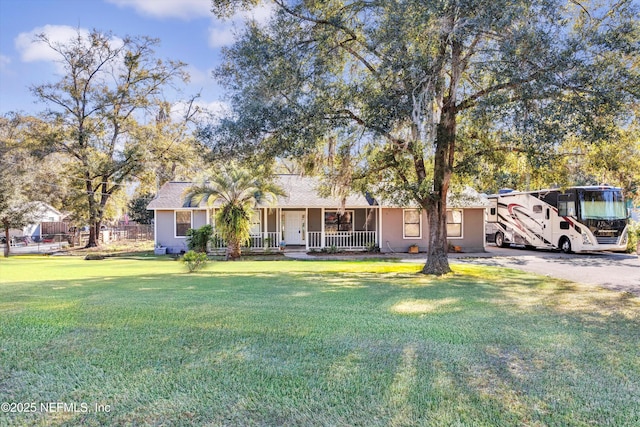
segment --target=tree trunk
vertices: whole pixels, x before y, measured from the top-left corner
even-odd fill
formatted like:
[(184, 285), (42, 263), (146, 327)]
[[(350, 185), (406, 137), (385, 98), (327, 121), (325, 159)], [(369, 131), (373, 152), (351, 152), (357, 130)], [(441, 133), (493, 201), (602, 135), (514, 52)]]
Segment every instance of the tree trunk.
[(87, 244), (85, 247), (86, 248), (98, 247), (99, 229), (100, 225), (97, 216), (97, 209), (95, 197), (91, 179), (87, 173), (85, 173), (86, 185), (86, 190), (89, 208), (89, 238)]
[(104, 216), (104, 212), (105, 206), (109, 196), (104, 192), (99, 203), (93, 202), (94, 209), (91, 210), (90, 224), (94, 224), (90, 228), (90, 233), (89, 240), (86, 247), (98, 247), (100, 244), (100, 234), (101, 230), (102, 220)]
[(423, 207), (426, 209), (429, 229), (429, 245), (427, 253), (427, 260), (422, 270), (424, 274), (442, 275), (451, 272), (448, 261), (447, 222), (447, 198), (452, 170), (456, 128), (456, 115), (455, 108), (446, 103), (442, 113), (442, 121), (437, 125), (436, 146), (434, 165), (433, 191)]
[(234, 241), (230, 241), (227, 249), (228, 259), (233, 260), (239, 259), (241, 256), (241, 247), (240, 242)]
[(99, 243), (100, 223), (96, 220), (90, 225), (89, 230), (89, 238), (86, 246), (84, 247), (86, 248), (99, 247)]
[(429, 244), (427, 252), (427, 260), (421, 272), (425, 274), (442, 275), (452, 272), (451, 271), (448, 261), (448, 247), (446, 231), (446, 201), (437, 200), (427, 211), (427, 216), (429, 227)]
[(4, 257), (7, 258), (9, 257), (10, 249), (10, 231), (9, 224), (5, 223), (4, 226), (5, 236), (5, 240)]

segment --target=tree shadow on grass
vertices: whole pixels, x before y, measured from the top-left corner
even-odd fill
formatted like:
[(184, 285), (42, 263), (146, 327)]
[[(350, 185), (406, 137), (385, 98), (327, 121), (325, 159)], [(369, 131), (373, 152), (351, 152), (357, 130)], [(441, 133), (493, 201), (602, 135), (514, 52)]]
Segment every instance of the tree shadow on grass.
[(429, 425), (472, 424), (511, 425), (587, 424), (592, 421), (622, 425), (637, 413), (640, 356), (637, 352), (640, 307), (637, 298), (608, 291), (595, 292), (570, 283), (507, 270), (465, 267), (446, 277), (434, 278), (406, 271), (373, 273), (338, 271), (255, 273), (206, 270), (196, 275), (152, 273), (12, 284), (13, 291), (3, 290), (3, 319), (0, 388), (2, 396), (50, 401), (104, 401), (113, 405), (111, 414), (68, 414), (62, 418), (38, 414), (52, 424), (128, 424), (179, 423), (186, 417), (196, 423), (224, 423), (235, 420), (251, 424), (296, 424)]

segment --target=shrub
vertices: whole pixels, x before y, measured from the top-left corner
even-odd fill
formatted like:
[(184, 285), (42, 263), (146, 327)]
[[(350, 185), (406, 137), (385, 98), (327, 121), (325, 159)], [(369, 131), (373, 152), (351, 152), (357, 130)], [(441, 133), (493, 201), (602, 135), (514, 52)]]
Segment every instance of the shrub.
[(376, 253), (380, 252), (380, 250), (379, 245), (374, 242), (371, 242), (367, 244), (365, 248), (365, 251), (371, 253)]
[(213, 233), (213, 227), (210, 225), (205, 225), (197, 229), (189, 229), (187, 232), (187, 245), (188, 249), (194, 251), (204, 253), (207, 251), (207, 243), (211, 240)]
[(204, 265), (208, 262), (208, 258), (206, 253), (198, 252), (190, 250), (182, 257), (182, 260), (188, 268), (189, 272), (193, 272), (198, 270), (204, 267)]
[(320, 250), (324, 253), (333, 254), (337, 254), (339, 251), (337, 247), (338, 246), (332, 245), (329, 247), (325, 247)]

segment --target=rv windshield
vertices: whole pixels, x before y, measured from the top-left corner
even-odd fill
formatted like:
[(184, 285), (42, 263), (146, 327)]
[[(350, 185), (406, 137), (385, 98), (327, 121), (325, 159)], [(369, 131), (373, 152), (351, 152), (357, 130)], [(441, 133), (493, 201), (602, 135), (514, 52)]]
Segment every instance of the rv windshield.
[(625, 203), (620, 190), (607, 189), (601, 190), (589, 190), (579, 191), (579, 199), (581, 215), (582, 219), (626, 219), (627, 215)]

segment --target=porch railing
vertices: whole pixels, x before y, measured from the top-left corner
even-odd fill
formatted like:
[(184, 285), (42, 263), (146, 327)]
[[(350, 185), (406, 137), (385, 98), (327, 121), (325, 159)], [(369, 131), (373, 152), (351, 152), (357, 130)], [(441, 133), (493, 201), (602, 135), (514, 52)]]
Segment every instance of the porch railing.
[[(364, 250), (376, 244), (376, 231), (353, 231), (349, 232), (325, 233), (323, 242), (323, 232), (307, 232), (309, 249), (320, 249), (325, 247), (329, 248), (333, 246), (339, 249), (358, 250)], [(244, 248), (255, 249), (271, 249), (278, 248), (280, 241), (280, 232), (269, 232), (265, 233), (251, 234), (250, 243)], [(210, 248), (211, 251), (221, 251), (226, 249), (226, 242), (218, 236), (214, 234)]]
[(278, 237), (280, 233), (276, 232), (264, 232), (266, 233), (252, 234), (250, 240), (250, 244), (247, 246), (252, 249), (261, 249), (259, 248), (268, 249), (279, 248), (279, 242)]
[(309, 249), (319, 249), (323, 247), (330, 247), (334, 246), (340, 249), (365, 249), (375, 244), (376, 242), (376, 231), (351, 231), (349, 232), (325, 233), (324, 240), (324, 245), (322, 245), (322, 232), (309, 232), (308, 235)]
[[(242, 248), (259, 249), (271, 249), (280, 247), (278, 238), (280, 234), (279, 232), (267, 232), (265, 233), (260, 233), (252, 234), (248, 245)], [(218, 251), (226, 249), (227, 245), (225, 241), (218, 235), (214, 234), (210, 246), (210, 251)]]

